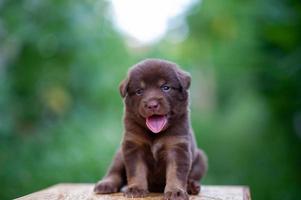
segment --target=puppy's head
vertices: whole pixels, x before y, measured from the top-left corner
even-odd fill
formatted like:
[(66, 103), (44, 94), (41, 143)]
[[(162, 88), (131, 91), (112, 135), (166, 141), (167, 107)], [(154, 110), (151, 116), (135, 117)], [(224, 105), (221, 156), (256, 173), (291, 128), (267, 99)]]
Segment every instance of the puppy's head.
[(187, 113), (188, 99), (188, 91), (190, 84), (190, 75), (178, 68), (176, 64), (171, 62), (157, 59), (147, 59), (135, 65), (129, 70), (127, 78), (120, 83), (120, 95), (125, 99), (126, 113), (128, 116), (140, 123), (141, 123), (154, 133), (158, 133), (165, 130), (175, 122), (175, 119), (179, 119)]

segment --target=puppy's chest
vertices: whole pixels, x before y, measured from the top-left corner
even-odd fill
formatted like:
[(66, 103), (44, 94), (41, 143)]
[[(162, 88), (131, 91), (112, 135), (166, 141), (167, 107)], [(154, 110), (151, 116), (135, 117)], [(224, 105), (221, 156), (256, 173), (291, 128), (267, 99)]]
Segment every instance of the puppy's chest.
[(163, 159), (164, 155), (164, 144), (157, 142), (158, 143), (154, 143), (145, 145), (143, 149), (140, 149), (143, 151), (144, 159), (149, 163), (153, 165), (154, 164), (162, 159)]
[(157, 140), (152, 142), (147, 145), (148, 146), (146, 154), (147, 155), (151, 157), (153, 163), (159, 164), (166, 160), (166, 159), (169, 149), (172, 149), (169, 147), (176, 146), (176, 144), (180, 144), (181, 142), (175, 139), (167, 138), (167, 137), (165, 138), (160, 139), (162, 140)]
[(163, 154), (164, 144), (163, 144), (159, 142), (155, 143), (153, 143), (150, 147), (150, 151), (155, 162), (158, 162), (159, 160), (163, 159), (164, 155)]
[(147, 164), (149, 170), (149, 174), (153, 174), (151, 175), (154, 176), (159, 173), (161, 174), (164, 173), (165, 169), (165, 160), (164, 145), (159, 143), (156, 144), (150, 145), (149, 145), (147, 149), (145, 149), (146, 151), (144, 155), (145, 155), (145, 160)]

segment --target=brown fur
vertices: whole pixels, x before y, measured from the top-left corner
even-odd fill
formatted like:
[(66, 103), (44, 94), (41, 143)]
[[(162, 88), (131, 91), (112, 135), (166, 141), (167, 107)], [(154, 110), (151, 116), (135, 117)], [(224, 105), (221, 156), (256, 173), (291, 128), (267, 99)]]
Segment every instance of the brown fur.
[[(127, 185), (124, 191), (125, 197), (143, 197), (149, 192), (164, 192), (164, 199), (188, 199), (188, 194), (197, 194), (200, 190), (200, 180), (206, 172), (207, 168), (207, 159), (203, 151), (197, 148), (189, 118), (189, 95), (188, 90), (190, 86), (190, 75), (178, 68), (176, 64), (168, 61), (153, 59), (147, 59), (137, 64), (130, 69), (127, 78), (120, 83), (120, 93), (124, 100), (125, 107), (124, 120), (125, 131), (120, 150), (117, 152), (112, 164), (104, 178), (96, 184), (94, 190), (97, 194), (118, 192), (123, 186)], [(145, 124), (145, 118), (154, 114), (167, 115), (168, 120), (167, 124), (160, 133), (155, 134), (150, 131)], [(167, 92), (162, 89), (163, 84), (167, 84), (170, 88)]]

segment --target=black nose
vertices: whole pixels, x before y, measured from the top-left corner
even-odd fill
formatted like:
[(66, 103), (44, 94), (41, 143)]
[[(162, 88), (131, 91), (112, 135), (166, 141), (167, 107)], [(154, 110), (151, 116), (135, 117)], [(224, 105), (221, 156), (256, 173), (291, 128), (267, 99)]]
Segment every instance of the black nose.
[(159, 102), (156, 100), (151, 100), (147, 102), (145, 106), (147, 109), (152, 110), (157, 110), (159, 107)]

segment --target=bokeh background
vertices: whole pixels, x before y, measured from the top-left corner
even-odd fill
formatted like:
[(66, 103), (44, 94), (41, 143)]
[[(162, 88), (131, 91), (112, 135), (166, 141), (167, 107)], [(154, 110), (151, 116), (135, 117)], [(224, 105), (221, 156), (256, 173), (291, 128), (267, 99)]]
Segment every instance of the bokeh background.
[[(0, 0), (0, 199), (10, 199), (21, 196), (60, 182), (95, 182), (103, 176), (120, 141), (123, 129), (121, 121), (123, 106), (118, 90), (118, 84), (124, 77), (129, 67), (142, 59), (150, 57), (163, 58), (176, 62), (192, 74), (191, 103), (192, 124), (195, 130), (198, 143), (207, 153), (209, 158), (209, 171), (202, 183), (214, 185), (248, 185), (251, 189), (252, 198), (258, 200), (281, 200), (301, 198), (301, 2), (297, 0), (232, 0), (222, 1), (212, 0), (194, 1), (182, 11), (175, 14), (168, 21), (166, 30), (153, 39), (142, 41), (126, 32), (118, 25), (111, 1), (97, 0)], [(165, 10), (160, 8), (161, 3), (154, 2), (155, 6), (149, 8), (153, 15), (150, 21)], [(143, 26), (132, 29), (134, 33), (146, 28), (157, 29), (148, 21), (142, 21)], [(128, 1), (128, 5), (135, 14), (135, 1)], [(133, 18), (137, 21), (142, 20), (143, 11)]]

